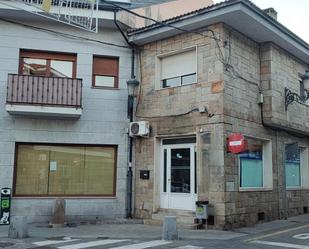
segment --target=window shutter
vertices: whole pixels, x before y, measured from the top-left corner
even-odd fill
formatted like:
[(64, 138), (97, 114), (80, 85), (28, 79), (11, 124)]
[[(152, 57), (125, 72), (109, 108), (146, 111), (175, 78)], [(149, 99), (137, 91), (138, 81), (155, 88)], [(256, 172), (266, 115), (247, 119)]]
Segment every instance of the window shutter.
[(106, 87), (110, 87), (117, 88), (118, 86), (118, 81), (119, 63), (119, 59), (117, 58), (94, 56), (93, 59), (93, 86)]
[(117, 77), (118, 75), (118, 58), (97, 57), (96, 57), (94, 57), (93, 69), (93, 73), (96, 75), (113, 76)]
[(161, 80), (164, 79), (173, 78), (179, 76), (191, 74), (196, 73), (196, 49), (164, 57), (161, 58)]

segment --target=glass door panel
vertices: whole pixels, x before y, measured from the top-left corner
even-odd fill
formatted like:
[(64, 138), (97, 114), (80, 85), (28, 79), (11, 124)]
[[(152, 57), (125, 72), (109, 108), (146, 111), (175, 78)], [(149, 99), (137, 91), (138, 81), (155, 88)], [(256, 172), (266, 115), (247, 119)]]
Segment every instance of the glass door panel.
[(190, 193), (191, 191), (191, 173), (190, 175), (191, 167), (190, 169), (191, 162), (190, 164), (191, 160), (190, 148), (179, 148), (175, 149), (171, 149), (171, 170), (170, 189), (172, 193)]

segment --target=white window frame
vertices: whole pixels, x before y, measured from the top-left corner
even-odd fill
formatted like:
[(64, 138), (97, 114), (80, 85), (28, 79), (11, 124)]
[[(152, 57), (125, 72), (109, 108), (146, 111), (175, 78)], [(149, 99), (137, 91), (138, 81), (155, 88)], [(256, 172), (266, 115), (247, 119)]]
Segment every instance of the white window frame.
[(262, 139), (253, 137), (247, 137), (245, 138), (250, 139), (262, 141), (263, 145), (263, 155), (262, 159), (263, 167), (263, 186), (261, 187), (242, 187), (240, 186), (241, 182), (240, 183), (241, 166), (240, 159), (238, 156), (238, 182), (239, 190), (240, 192), (247, 191), (268, 191), (273, 189), (273, 175), (272, 148), (272, 144), (271, 140)]
[(307, 147), (305, 147), (299, 146), (300, 150), (300, 166), (301, 184), (301, 188), (304, 189), (309, 189), (309, 148)]
[[(309, 148), (304, 146), (299, 145), (300, 155), (300, 186), (286, 186), (286, 189), (289, 190), (294, 190), (309, 189)], [(285, 168), (284, 170), (286, 170)]]
[[(191, 83), (194, 84), (196, 84), (198, 80), (198, 62), (197, 64), (198, 56), (198, 47), (196, 46), (191, 46), (182, 49), (165, 53), (160, 54), (156, 57), (155, 70), (155, 90), (166, 89), (177, 87), (185, 86), (192, 84), (180, 85), (182, 84), (175, 86), (162, 88), (161, 71), (161, 60), (162, 58), (174, 55), (179, 54), (186, 52), (195, 50), (195, 67), (196, 79), (194, 83)], [(186, 75), (179, 75), (179, 77), (184, 76)]]
[[(284, 162), (284, 168), (283, 170), (285, 171), (284, 175), (286, 179), (285, 180), (286, 189), (289, 190), (297, 190), (302, 188), (303, 181), (302, 176), (302, 162), (301, 158), (302, 152), (301, 153), (302, 147), (301, 148), (298, 144), (298, 146), (300, 153), (300, 162), (299, 167), (300, 173), (299, 171), (300, 177), (300, 185), (298, 186), (288, 186), (287, 183), (287, 175), (286, 162), (286, 158), (283, 158)], [(285, 151), (286, 149), (287, 144), (283, 145), (285, 146)]]

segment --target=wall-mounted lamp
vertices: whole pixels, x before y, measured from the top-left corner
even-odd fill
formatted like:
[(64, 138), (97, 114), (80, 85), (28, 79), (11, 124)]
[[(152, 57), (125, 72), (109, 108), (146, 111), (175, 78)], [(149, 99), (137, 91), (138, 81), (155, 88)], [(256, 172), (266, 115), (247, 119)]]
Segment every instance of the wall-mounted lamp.
[(300, 95), (291, 91), (290, 89), (286, 88), (285, 89), (285, 109), (287, 112), (287, 108), (291, 103), (296, 102), (302, 105), (309, 107), (309, 105), (305, 103), (309, 98), (309, 70), (306, 70), (305, 74), (301, 77), (302, 83), (304, 87), (304, 91)]
[[(127, 205), (126, 216), (127, 218), (131, 218), (133, 217), (132, 213), (132, 209), (133, 181), (132, 158), (133, 160), (133, 141), (132, 137), (129, 137), (129, 159), (128, 163), (127, 180)], [(135, 90), (138, 86), (140, 84), (138, 80), (137, 81), (132, 73), (132, 77), (131, 79), (127, 81), (128, 94), (128, 98), (127, 113), (130, 122), (133, 122), (134, 114), (134, 94)], [(132, 65), (133, 65), (134, 60), (134, 56), (131, 57), (133, 58)]]
[(139, 85), (139, 81), (134, 78), (131, 78), (131, 79), (127, 81), (128, 95), (128, 117), (130, 120), (131, 123), (133, 120), (133, 116), (134, 98), (134, 94), (135, 90), (138, 86)]

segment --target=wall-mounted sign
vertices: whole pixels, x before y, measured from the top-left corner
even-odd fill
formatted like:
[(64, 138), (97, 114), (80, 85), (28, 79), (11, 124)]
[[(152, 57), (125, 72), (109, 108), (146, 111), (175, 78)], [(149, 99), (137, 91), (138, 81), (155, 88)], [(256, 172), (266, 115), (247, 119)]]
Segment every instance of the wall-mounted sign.
[(237, 154), (243, 152), (247, 150), (247, 142), (245, 138), (242, 134), (238, 134), (234, 133), (236, 134), (231, 134), (228, 138), (227, 142), (228, 152), (230, 152), (234, 154)]
[(1, 192), (0, 211), (0, 225), (9, 225), (10, 223), (10, 217), (11, 199), (11, 189), (9, 188), (3, 188), (2, 187)]

